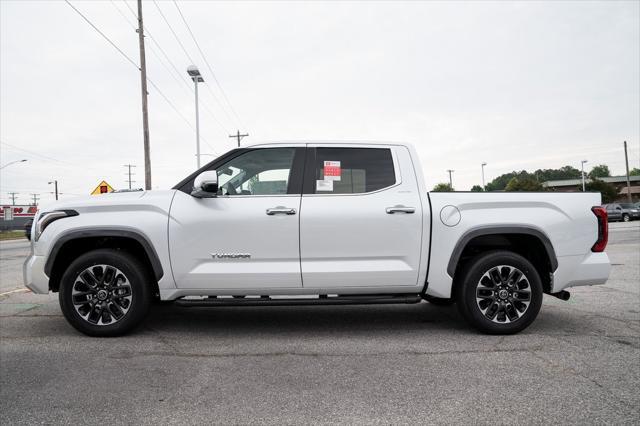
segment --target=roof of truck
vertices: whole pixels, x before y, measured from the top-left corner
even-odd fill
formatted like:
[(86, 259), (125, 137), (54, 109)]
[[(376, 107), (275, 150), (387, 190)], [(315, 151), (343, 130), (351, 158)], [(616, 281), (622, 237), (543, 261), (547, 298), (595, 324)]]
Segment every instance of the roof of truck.
[(253, 143), (241, 146), (244, 147), (252, 147), (268, 145), (295, 145), (318, 144), (335, 144), (380, 145), (396, 145), (409, 146), (410, 144), (404, 142), (392, 141), (379, 141), (357, 140), (285, 140), (281, 141), (266, 141)]

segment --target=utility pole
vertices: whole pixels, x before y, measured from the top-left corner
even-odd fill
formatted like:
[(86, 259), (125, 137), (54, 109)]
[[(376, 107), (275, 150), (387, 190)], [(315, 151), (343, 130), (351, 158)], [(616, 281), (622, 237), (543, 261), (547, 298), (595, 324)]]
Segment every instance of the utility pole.
[(55, 181), (51, 181), (47, 183), (50, 184), (54, 183), (55, 191), (55, 196), (56, 202), (58, 199), (58, 184), (57, 180), (53, 180)]
[(39, 194), (32, 193), (30, 194), (33, 198), (33, 205), (36, 206), (37, 206), (37, 203), (39, 199)]
[(239, 148), (240, 146), (241, 138), (249, 136), (249, 134), (241, 134), (239, 130), (238, 129), (237, 134), (233, 135), (229, 135), (229, 138), (237, 138), (237, 142)]
[(449, 174), (449, 180), (450, 186), (453, 190), (452, 179), (452, 174), (455, 170), (448, 169), (447, 171)]
[(15, 192), (9, 192), (9, 194), (12, 200), (12, 205), (15, 206), (15, 202), (16, 196), (19, 194)]
[(150, 146), (149, 135), (147, 88), (146, 62), (145, 55), (143, 20), (142, 13), (142, 0), (137, 0), (138, 14), (138, 32), (140, 56), (141, 88), (142, 98), (143, 126), (144, 152), (145, 182), (145, 189), (150, 190), (152, 185), (151, 180)]
[(129, 189), (132, 189), (132, 183), (136, 181), (134, 181), (132, 179), (132, 175), (136, 173), (132, 173), (131, 169), (136, 167), (136, 165), (128, 164), (125, 165), (122, 166), (129, 168), (128, 169), (128, 180), (127, 180), (129, 187)]
[(487, 164), (486, 162), (482, 162), (481, 164), (482, 174), (482, 187), (484, 191), (485, 189), (485, 181), (484, 168)]
[(629, 171), (628, 158), (627, 147), (627, 143), (628, 142), (624, 141), (625, 164), (626, 166), (626, 174), (627, 194), (627, 198), (629, 203), (633, 202), (632, 201), (630, 183)]

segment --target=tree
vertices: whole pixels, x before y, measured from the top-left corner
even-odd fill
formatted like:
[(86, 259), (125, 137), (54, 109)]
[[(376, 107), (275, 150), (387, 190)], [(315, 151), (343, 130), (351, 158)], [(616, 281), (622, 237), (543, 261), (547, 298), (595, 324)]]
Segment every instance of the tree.
[(593, 167), (591, 171), (587, 175), (592, 179), (598, 178), (607, 177), (611, 176), (610, 170), (608, 166), (603, 164), (601, 164)]
[(640, 168), (634, 168), (629, 172), (630, 176), (640, 176)]
[(532, 174), (541, 182), (552, 180), (576, 179), (581, 177), (581, 172), (577, 168), (567, 165), (558, 169), (538, 169)]
[(471, 189), (472, 192), (484, 192), (484, 189), (479, 185), (474, 185)]
[(516, 171), (504, 174), (495, 178), (485, 186), (485, 191), (499, 191), (504, 190), (511, 179), (515, 177), (527, 177), (531, 176), (527, 171), (523, 170), (518, 172)]
[(453, 192), (456, 190), (448, 183), (439, 183), (432, 188), (432, 192)]
[(513, 177), (509, 182), (505, 188), (505, 191), (514, 192), (523, 192), (544, 191), (543, 186), (539, 182), (534, 179), (530, 177)]
[[(618, 191), (615, 186), (609, 183), (603, 181), (599, 179), (593, 179), (593, 180), (585, 184), (586, 191), (595, 192), (600, 192), (601, 194), (603, 204), (611, 203), (615, 201), (618, 197)], [(581, 190), (581, 187), (578, 189)]]

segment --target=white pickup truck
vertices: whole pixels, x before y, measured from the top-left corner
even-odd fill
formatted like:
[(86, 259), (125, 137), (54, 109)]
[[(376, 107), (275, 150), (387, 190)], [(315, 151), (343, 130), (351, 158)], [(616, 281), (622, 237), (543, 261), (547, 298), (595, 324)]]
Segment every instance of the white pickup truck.
[(608, 232), (607, 217), (598, 193), (428, 193), (414, 147), (405, 144), (324, 142), (263, 144), (232, 150), (184, 179), (171, 190), (121, 193), (79, 198), (44, 207), (34, 220), (32, 231), (32, 252), (24, 265), (24, 284), (35, 293), (58, 292), (62, 313), (75, 328), (94, 337), (124, 334), (142, 321), (153, 298), (186, 306), (244, 306), (251, 305), (415, 303), (457, 304), (462, 316), (474, 327), (485, 333), (504, 334), (519, 332), (532, 323), (540, 309), (544, 292), (568, 300), (567, 286), (603, 284), (608, 278), (611, 266), (605, 250)]

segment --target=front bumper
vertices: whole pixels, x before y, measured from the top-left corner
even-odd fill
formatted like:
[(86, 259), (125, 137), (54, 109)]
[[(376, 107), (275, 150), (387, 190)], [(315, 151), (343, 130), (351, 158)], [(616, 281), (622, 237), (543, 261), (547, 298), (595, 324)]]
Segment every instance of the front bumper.
[(49, 277), (44, 273), (45, 257), (32, 254), (25, 260), (23, 267), (23, 277), (24, 285), (34, 293), (43, 294), (47, 294), (49, 291)]

